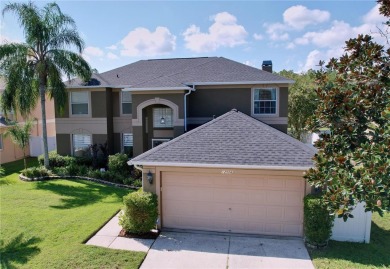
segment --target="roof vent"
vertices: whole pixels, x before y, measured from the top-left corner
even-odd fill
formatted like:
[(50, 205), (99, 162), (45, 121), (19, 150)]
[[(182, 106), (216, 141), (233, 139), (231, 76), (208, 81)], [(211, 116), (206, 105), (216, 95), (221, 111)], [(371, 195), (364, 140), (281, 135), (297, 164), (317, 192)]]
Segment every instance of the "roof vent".
[(264, 60), (262, 64), (262, 70), (265, 71), (272, 73), (273, 72), (272, 69), (272, 61), (270, 60)]

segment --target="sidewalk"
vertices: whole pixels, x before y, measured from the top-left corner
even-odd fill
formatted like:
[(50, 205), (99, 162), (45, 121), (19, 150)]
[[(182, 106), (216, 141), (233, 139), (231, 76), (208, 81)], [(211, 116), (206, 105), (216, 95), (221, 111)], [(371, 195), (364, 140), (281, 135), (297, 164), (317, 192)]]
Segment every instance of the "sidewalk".
[(91, 245), (115, 249), (134, 251), (144, 252), (148, 252), (148, 251), (155, 240), (153, 239), (142, 239), (134, 238), (118, 237), (119, 233), (122, 229), (119, 224), (118, 214), (111, 219), (108, 223), (91, 238), (87, 241), (86, 245)]

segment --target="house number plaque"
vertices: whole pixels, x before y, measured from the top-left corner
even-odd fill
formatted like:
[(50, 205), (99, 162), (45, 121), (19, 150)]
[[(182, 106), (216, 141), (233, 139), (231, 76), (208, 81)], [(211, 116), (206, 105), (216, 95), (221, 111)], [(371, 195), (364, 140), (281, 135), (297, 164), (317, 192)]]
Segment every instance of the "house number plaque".
[(221, 174), (232, 174), (235, 172), (232, 170), (223, 170), (222, 169)]

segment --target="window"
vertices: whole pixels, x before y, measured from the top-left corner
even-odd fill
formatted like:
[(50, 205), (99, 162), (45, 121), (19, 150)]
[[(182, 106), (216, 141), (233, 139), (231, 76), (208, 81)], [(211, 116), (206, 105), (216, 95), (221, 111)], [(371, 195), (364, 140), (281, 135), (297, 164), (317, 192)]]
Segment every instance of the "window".
[(79, 134), (74, 134), (73, 137), (73, 155), (77, 157), (88, 156), (89, 154), (89, 147), (92, 143), (91, 135)]
[(152, 146), (153, 148), (159, 146), (159, 145), (164, 143), (170, 141), (170, 139), (152, 139)]
[(90, 114), (88, 112), (89, 108), (88, 107), (89, 99), (88, 92), (71, 92), (71, 109), (72, 115), (86, 115)]
[(0, 134), (0, 150), (3, 150), (3, 134)]
[(122, 114), (132, 114), (132, 96), (130, 92), (121, 92), (122, 96)]
[(274, 88), (267, 88), (265, 89), (254, 89), (253, 98), (254, 98), (253, 103), (253, 113), (256, 114), (276, 114), (277, 100), (277, 90)]
[(172, 128), (173, 126), (173, 112), (171, 108), (154, 108), (153, 111), (153, 127), (156, 128)]
[(123, 153), (127, 154), (130, 157), (134, 156), (133, 155), (133, 134), (129, 133), (123, 133), (122, 137)]

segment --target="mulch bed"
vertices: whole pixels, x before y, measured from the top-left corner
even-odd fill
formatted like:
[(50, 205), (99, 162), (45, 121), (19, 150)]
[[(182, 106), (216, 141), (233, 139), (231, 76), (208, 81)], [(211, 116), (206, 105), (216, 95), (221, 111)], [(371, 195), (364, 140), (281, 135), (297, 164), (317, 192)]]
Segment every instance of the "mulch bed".
[(153, 230), (147, 233), (142, 234), (138, 234), (130, 233), (126, 232), (123, 228), (118, 235), (120, 237), (134, 238), (147, 239), (155, 239), (159, 236), (160, 232), (161, 231), (155, 230)]

